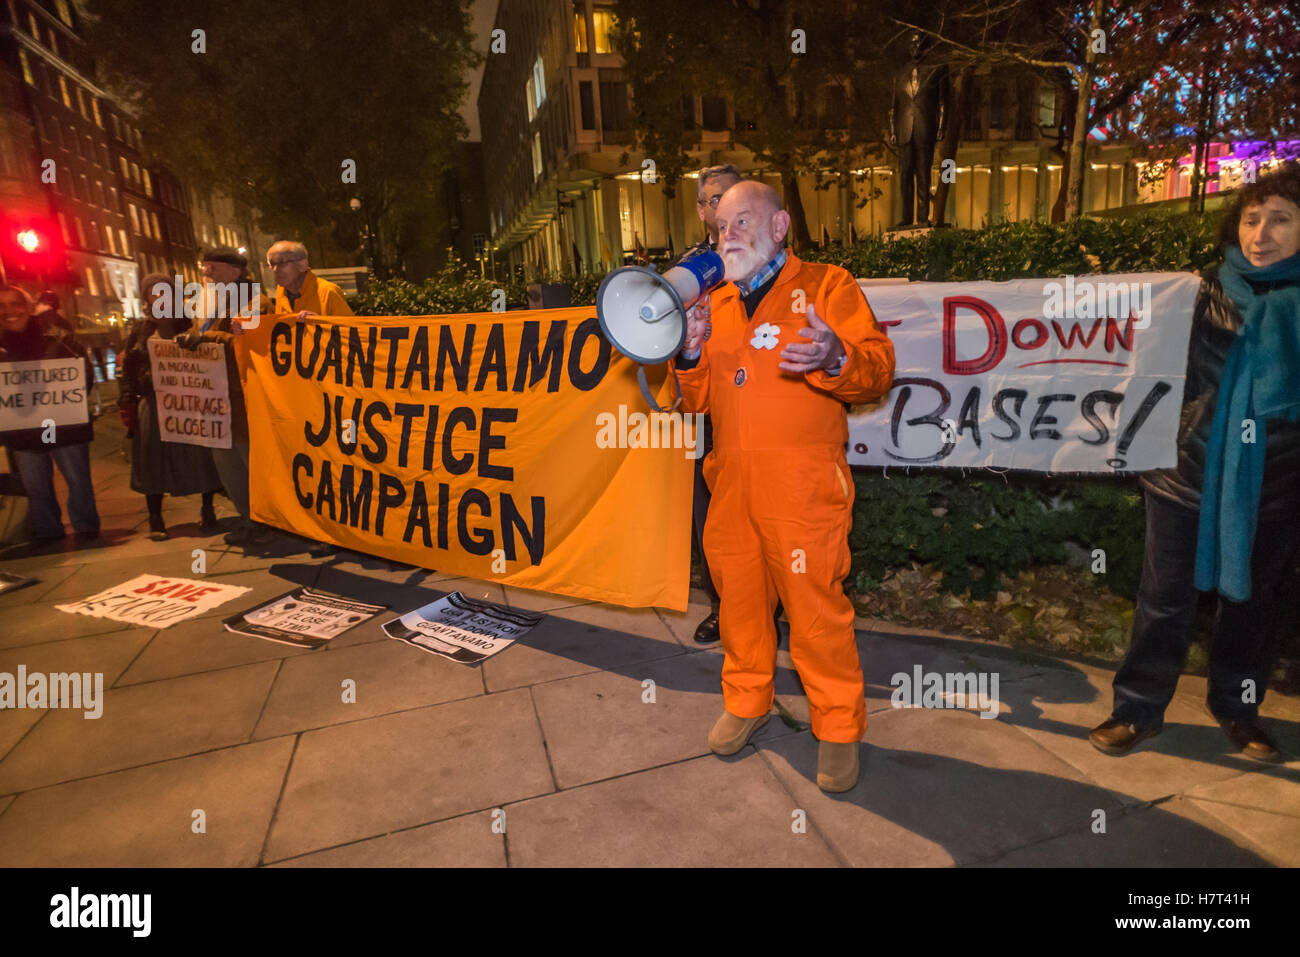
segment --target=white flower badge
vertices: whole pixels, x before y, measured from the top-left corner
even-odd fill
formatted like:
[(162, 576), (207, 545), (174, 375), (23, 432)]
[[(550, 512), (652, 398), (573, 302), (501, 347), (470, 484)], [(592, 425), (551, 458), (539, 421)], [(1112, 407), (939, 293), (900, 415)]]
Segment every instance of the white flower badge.
[(764, 323), (757, 327), (750, 344), (757, 349), (775, 349), (778, 343), (780, 328), (776, 324)]

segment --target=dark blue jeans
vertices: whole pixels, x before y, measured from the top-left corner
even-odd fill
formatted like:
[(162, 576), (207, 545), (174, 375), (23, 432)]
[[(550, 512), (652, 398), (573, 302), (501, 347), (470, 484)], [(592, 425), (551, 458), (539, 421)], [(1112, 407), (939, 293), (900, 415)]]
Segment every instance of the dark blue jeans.
[[(1162, 725), (1165, 710), (1172, 698), (1190, 644), (1199, 595), (1193, 584), (1199, 513), (1146, 494), (1147, 523), (1143, 565), (1129, 650), (1113, 681), (1114, 697), (1113, 718), (1142, 727)], [(1208, 707), (1217, 718), (1255, 720), (1279, 649), (1280, 632), (1275, 626), (1282, 590), (1300, 547), (1300, 521), (1258, 523), (1251, 563), (1251, 599), (1240, 604), (1218, 596), (1209, 660)], [(1246, 680), (1253, 682), (1255, 701), (1243, 701)]]
[(100, 521), (96, 506), (90, 468), (89, 443), (82, 443), (37, 451), (13, 450), (12, 455), (16, 470), (20, 473), (29, 501), (29, 524), (33, 538), (45, 539), (62, 537), (65, 533), (60, 507), (56, 497), (52, 471), (56, 465), (66, 481), (69, 492), (67, 507), (70, 519), (76, 532), (87, 534), (98, 534)]

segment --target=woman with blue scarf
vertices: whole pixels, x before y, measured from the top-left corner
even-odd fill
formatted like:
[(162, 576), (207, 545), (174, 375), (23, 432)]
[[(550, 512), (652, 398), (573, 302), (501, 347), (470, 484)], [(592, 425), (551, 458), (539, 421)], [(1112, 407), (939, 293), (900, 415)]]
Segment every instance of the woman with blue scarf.
[(1090, 732), (1090, 742), (1106, 754), (1121, 755), (1160, 731), (1190, 644), (1199, 591), (1218, 591), (1214, 633), (1210, 651), (1207, 708), (1242, 754), (1258, 761), (1276, 762), (1282, 754), (1259, 724), (1258, 710), (1276, 659), (1280, 634), (1275, 625), (1281, 594), (1300, 549), (1300, 165), (1293, 163), (1244, 187), (1225, 215), (1222, 236), (1226, 256), (1217, 276), (1206, 277), (1195, 309), (1175, 468), (1143, 474), (1147, 521), (1144, 560), (1129, 650), (1113, 682), (1114, 702), (1111, 718)]

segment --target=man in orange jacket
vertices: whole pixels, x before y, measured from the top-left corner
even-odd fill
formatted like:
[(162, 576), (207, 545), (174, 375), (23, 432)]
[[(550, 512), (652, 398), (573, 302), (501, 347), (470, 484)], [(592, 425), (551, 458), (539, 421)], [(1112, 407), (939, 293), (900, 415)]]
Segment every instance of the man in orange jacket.
[(687, 410), (711, 414), (716, 443), (703, 468), (713, 496), (704, 536), (707, 559), (720, 596), (724, 713), (709, 734), (709, 747), (718, 754), (735, 754), (768, 719), (773, 700), (777, 641), (772, 616), (779, 597), (790, 621), (790, 653), (809, 700), (813, 734), (820, 741), (817, 784), (826, 791), (850, 791), (859, 775), (858, 748), (866, 727), (864, 686), (853, 626), (854, 611), (841, 586), (851, 564), (848, 543), (854, 493), (845, 453), (847, 434), (846, 404), (873, 400), (891, 389), (895, 354), (852, 276), (841, 267), (803, 262), (782, 247), (791, 221), (776, 192), (765, 184), (740, 182), (725, 193), (718, 207), (719, 247), (729, 281), (711, 293), (708, 312), (692, 309), (685, 343), (675, 362)]

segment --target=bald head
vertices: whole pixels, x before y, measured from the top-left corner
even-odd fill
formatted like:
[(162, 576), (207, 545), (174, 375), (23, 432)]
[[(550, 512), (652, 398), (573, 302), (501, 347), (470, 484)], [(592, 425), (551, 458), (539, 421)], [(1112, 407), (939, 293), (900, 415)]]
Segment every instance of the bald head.
[(717, 223), (719, 231), (719, 251), (726, 266), (725, 279), (737, 282), (746, 282), (780, 253), (790, 224), (790, 215), (782, 209), (781, 197), (772, 187), (757, 181), (743, 181), (733, 186), (723, 195), (717, 210)]

